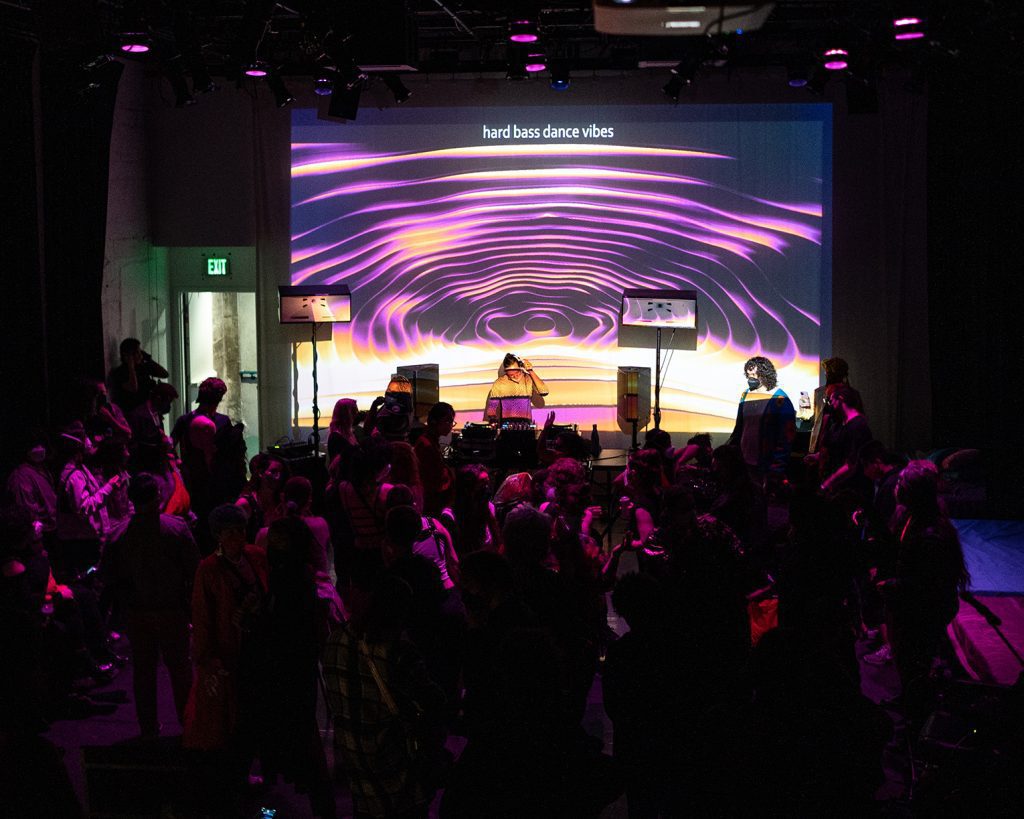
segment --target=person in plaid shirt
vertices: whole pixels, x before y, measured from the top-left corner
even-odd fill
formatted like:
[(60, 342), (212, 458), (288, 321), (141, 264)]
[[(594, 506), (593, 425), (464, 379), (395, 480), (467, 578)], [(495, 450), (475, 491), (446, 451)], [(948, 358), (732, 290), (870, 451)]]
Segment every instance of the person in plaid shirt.
[(384, 574), (374, 555), (357, 555), (348, 596), (351, 608), (351, 620), (333, 631), (324, 650), (323, 669), (329, 706), (334, 717), (336, 752), (347, 773), (356, 817), (425, 817), (435, 790), (421, 780), (414, 769), (403, 726), (419, 711), (421, 724), (439, 726), (443, 714), (444, 694), (429, 676), (418, 650), (402, 634), (402, 625), (411, 600), (411, 590), (403, 580)]

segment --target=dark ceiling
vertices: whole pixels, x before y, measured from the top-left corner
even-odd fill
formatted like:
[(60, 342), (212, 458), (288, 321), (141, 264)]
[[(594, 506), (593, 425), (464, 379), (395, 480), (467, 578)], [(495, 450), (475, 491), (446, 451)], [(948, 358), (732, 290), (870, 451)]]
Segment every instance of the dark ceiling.
[[(716, 37), (609, 36), (595, 31), (590, 0), (292, 0), (280, 3), (263, 0), (0, 0), (0, 28), (7, 34), (39, 42), (45, 53), (62, 54), (79, 66), (104, 53), (116, 54), (119, 34), (143, 32), (154, 45), (146, 59), (163, 66), (177, 62), (186, 76), (203, 73), (233, 79), (246, 64), (258, 59), (285, 77), (314, 76), (324, 65), (406, 65), (432, 75), (503, 72), (515, 55), (508, 43), (508, 21), (528, 17), (537, 20), (548, 65), (556, 64), (574, 72), (623, 71), (688, 61), (703, 71), (727, 71), (739, 67), (813, 66), (825, 48), (840, 45), (850, 51), (850, 73), (869, 78), (892, 67), (923, 71), (936, 60), (956, 61), (966, 53), (1017, 53), (1021, 34), (1021, 5), (1017, 0), (935, 0), (931, 2), (899, 2), (895, 0), (779, 0), (761, 30)], [(900, 44), (893, 40), (893, 15), (909, 13), (925, 18), (928, 36), (916, 42)]]

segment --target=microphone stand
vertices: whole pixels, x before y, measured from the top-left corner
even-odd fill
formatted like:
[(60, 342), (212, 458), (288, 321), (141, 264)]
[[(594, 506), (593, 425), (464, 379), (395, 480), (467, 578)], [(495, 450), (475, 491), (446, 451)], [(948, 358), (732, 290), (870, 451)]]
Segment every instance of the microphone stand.
[(1020, 665), (1024, 669), (1024, 659), (1008, 639), (1001, 628), (1002, 620), (983, 603), (968, 591), (962, 591), (959, 595), (961, 600), (967, 603), (981, 615), (1005, 645)]
[(654, 405), (653, 415), (654, 421), (654, 429), (659, 431), (661, 419), (660, 397), (661, 381), (661, 355), (662, 329), (659, 325), (656, 330), (656, 361), (655, 374)]
[(312, 410), (313, 424), (311, 438), (315, 457), (319, 458), (320, 454), (319, 445), (320, 445), (319, 424), (318, 385), (318, 362), (317, 339), (316, 332), (317, 324), (314, 320), (312, 323), (312, 383), (313, 387), (312, 402)]

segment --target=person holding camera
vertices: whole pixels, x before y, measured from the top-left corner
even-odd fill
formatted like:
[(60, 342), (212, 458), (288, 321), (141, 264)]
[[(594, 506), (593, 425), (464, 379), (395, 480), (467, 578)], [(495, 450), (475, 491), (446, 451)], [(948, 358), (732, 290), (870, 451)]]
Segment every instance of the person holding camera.
[(110, 371), (109, 381), (112, 400), (128, 415), (147, 400), (158, 379), (168, 378), (168, 371), (142, 349), (141, 341), (134, 338), (126, 338), (120, 344), (119, 352), (121, 364)]

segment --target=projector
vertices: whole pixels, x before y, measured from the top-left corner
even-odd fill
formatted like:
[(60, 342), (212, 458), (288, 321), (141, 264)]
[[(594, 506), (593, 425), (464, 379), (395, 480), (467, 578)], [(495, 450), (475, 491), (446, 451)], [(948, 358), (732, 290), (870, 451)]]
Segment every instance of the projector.
[(664, 36), (702, 36), (756, 30), (762, 27), (774, 7), (774, 3), (724, 4), (691, 5), (663, 0), (593, 0), (594, 27), (599, 33), (619, 35)]

